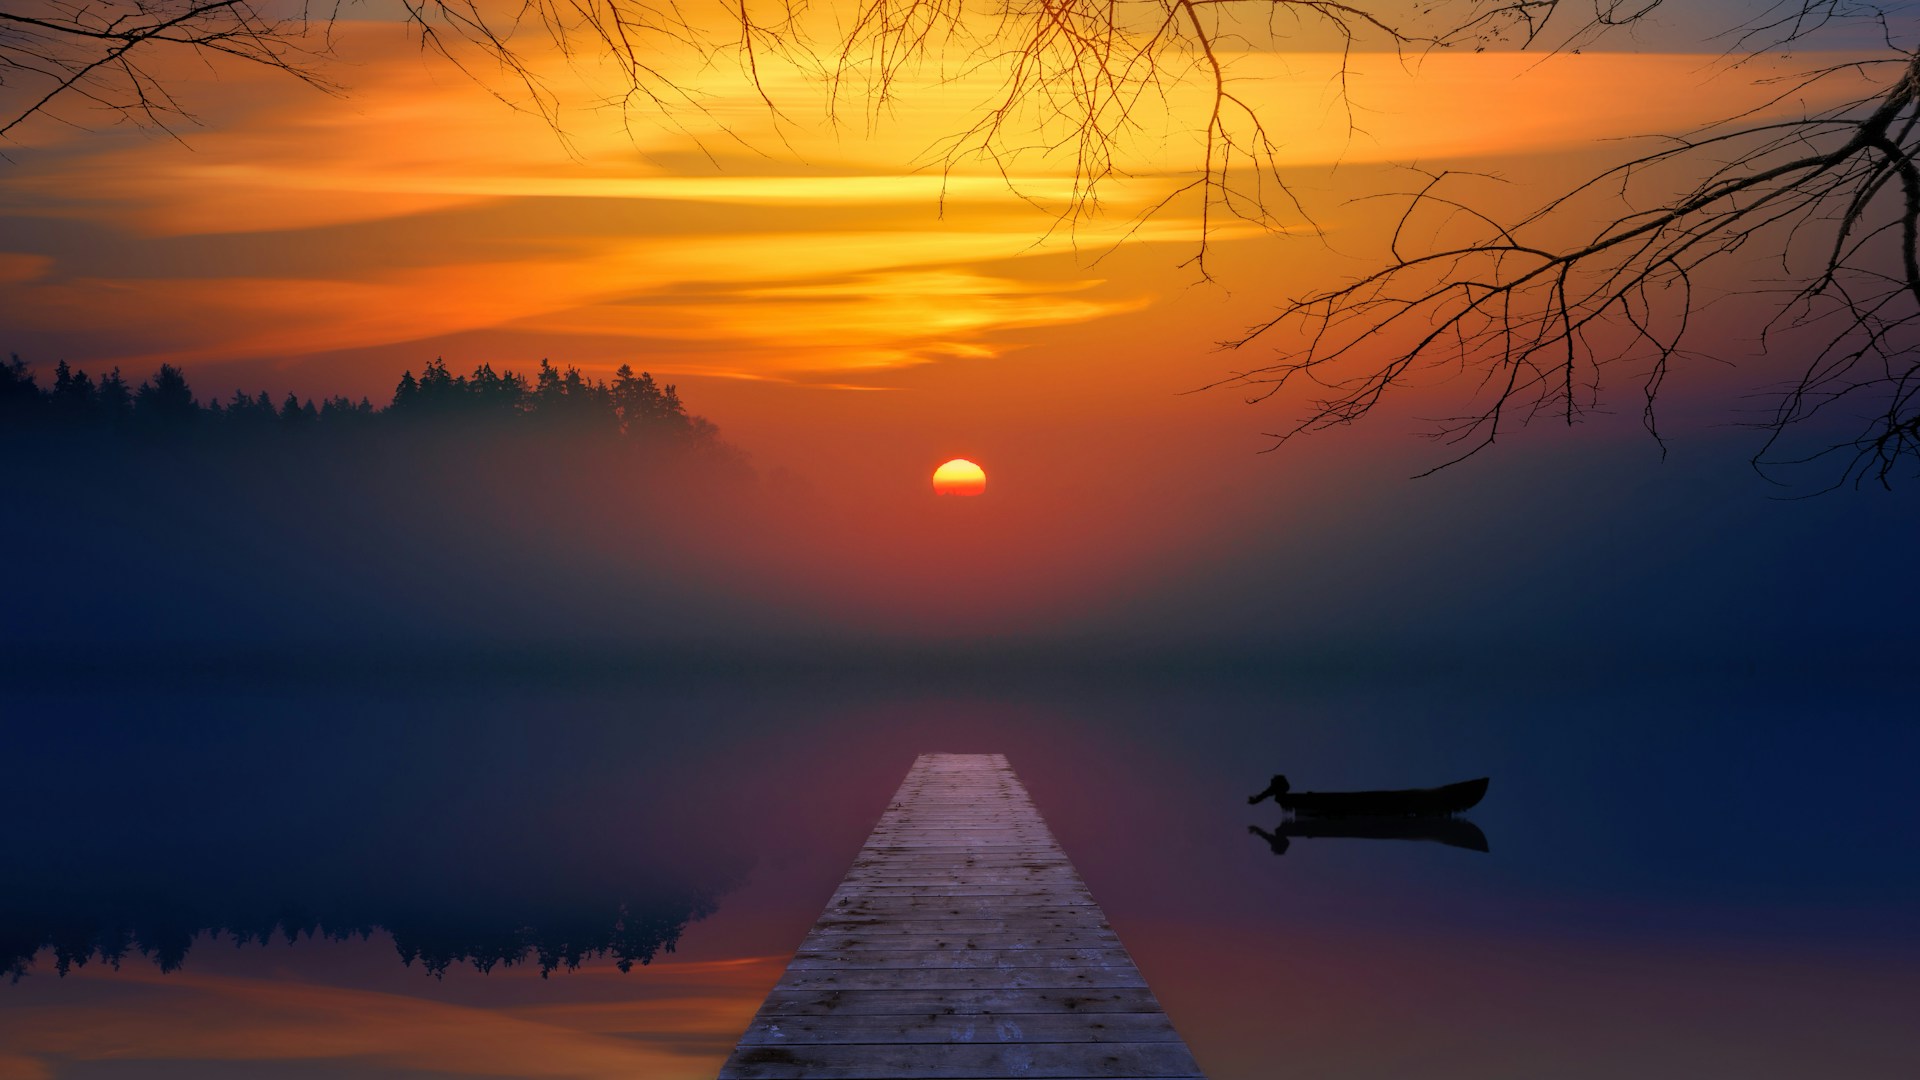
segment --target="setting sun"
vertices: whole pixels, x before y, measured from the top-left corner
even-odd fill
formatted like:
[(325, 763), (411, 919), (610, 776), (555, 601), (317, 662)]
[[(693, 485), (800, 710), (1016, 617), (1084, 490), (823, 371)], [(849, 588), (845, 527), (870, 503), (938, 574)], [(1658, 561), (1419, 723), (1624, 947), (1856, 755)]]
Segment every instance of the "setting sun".
[(977, 496), (984, 493), (986, 485), (986, 475), (981, 467), (967, 459), (957, 458), (948, 461), (938, 467), (933, 474), (933, 487), (937, 495)]

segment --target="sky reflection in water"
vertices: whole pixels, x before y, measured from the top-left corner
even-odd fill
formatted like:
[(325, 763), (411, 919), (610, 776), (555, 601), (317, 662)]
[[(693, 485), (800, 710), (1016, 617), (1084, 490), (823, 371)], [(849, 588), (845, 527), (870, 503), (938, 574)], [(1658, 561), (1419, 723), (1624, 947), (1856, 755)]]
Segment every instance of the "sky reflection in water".
[[(711, 1076), (821, 907), (916, 752), (1005, 751), (1210, 1076), (1700, 1076), (1913, 1075), (1920, 870), (1909, 771), (1920, 742), (1893, 686), (1862, 690), (1859, 674), (1797, 684), (1745, 674), (1631, 681), (1609, 689), (1468, 679), (1164, 682), (901, 685), (853, 694), (803, 679), (662, 688), (601, 679), (570, 687), (252, 687), (132, 694), (13, 690), (5, 704), (4, 741), (21, 752), (3, 799), (10, 882), (0, 903), (0, 961), (37, 954), (24, 977), (0, 990), (0, 1077)], [(1303, 789), (1426, 785), (1490, 774), (1493, 789), (1471, 816), (1491, 843), (1489, 855), (1436, 844), (1302, 837), (1280, 858), (1248, 826), (1275, 827), (1280, 813), (1244, 803), (1277, 770)], [(92, 949), (129, 949), (117, 972), (96, 957), (60, 978), (56, 944), (75, 960)], [(279, 924), (347, 935), (246, 944)]]

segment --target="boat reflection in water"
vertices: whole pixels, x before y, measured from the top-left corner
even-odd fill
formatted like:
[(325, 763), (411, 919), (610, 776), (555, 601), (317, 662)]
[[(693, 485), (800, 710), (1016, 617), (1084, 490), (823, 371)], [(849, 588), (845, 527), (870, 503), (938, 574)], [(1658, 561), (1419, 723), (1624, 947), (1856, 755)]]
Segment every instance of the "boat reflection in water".
[(1481, 852), (1490, 851), (1486, 835), (1472, 822), (1456, 817), (1370, 816), (1366, 817), (1294, 819), (1283, 821), (1273, 832), (1249, 825), (1249, 831), (1265, 840), (1275, 854), (1285, 854), (1293, 838), (1335, 838), (1425, 840)]

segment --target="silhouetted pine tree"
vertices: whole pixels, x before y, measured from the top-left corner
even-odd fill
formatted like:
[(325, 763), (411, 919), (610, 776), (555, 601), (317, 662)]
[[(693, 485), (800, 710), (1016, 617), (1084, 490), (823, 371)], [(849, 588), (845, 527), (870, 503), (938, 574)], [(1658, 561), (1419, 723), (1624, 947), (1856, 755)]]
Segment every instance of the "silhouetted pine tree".
[(419, 385), (410, 369), (405, 372), (397, 385), (388, 410), (397, 415), (410, 415), (415, 408), (419, 395)]
[(329, 430), (350, 428), (361, 429), (376, 413), (370, 401), (364, 397), (357, 403), (343, 396), (335, 396), (327, 399), (318, 407), (318, 418), (321, 424)]
[(135, 417), (152, 429), (176, 431), (191, 427), (199, 417), (200, 409), (182, 372), (171, 365), (163, 363), (151, 381), (142, 383), (135, 395)]
[(293, 429), (306, 428), (318, 419), (318, 411), (311, 401), (303, 403), (293, 394), (289, 392), (277, 416), (282, 427)]
[(119, 368), (115, 367), (110, 374), (100, 379), (95, 396), (95, 407), (105, 425), (116, 428), (123, 427), (132, 419), (134, 404), (134, 392), (122, 376)]
[(10, 430), (20, 429), (40, 419), (43, 404), (42, 395), (34, 375), (17, 354), (13, 354), (8, 361), (0, 365), (0, 423)]
[(616, 372), (612, 393), (625, 432), (635, 435), (646, 429), (675, 428), (684, 427), (687, 418), (674, 386), (660, 387), (649, 372), (642, 372), (636, 377), (630, 365), (623, 364)]
[(57, 365), (55, 379), (50, 398), (54, 421), (62, 424), (76, 426), (87, 424), (95, 420), (97, 401), (94, 383), (85, 372), (75, 372), (63, 361)]

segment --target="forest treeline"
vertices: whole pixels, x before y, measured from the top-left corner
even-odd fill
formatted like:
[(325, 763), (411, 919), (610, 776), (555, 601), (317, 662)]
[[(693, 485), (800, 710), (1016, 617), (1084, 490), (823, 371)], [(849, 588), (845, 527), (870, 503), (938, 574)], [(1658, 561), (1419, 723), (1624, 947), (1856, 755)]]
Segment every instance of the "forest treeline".
[(377, 919), (343, 904), (319, 913), (290, 901), (281, 908), (243, 911), (212, 917), (176, 904), (122, 910), (103, 900), (50, 910), (27, 903), (0, 905), (0, 980), (15, 984), (30, 973), (43, 952), (52, 972), (62, 977), (96, 960), (117, 968), (134, 955), (148, 958), (164, 973), (180, 970), (198, 940), (228, 938), (235, 944), (269, 945), (275, 938), (343, 941), (390, 933), (401, 962), (439, 978), (456, 964), (469, 964), (480, 973), (531, 962), (543, 978), (560, 969), (574, 971), (590, 960), (609, 959), (623, 974), (675, 950), (688, 925), (717, 911), (718, 890), (654, 889), (644, 902), (570, 899), (531, 910), (484, 899), (441, 914), (400, 911)]
[(759, 488), (754, 468), (707, 421), (690, 413), (674, 387), (624, 366), (607, 381), (544, 362), (528, 377), (485, 364), (462, 376), (438, 360), (401, 376), (389, 402), (240, 393), (203, 403), (179, 368), (166, 364), (143, 381), (61, 365), (50, 373), (13, 359), (0, 362), (0, 532), (22, 551), (89, 564), (138, 553), (159, 572), (127, 576), (35, 575), (8, 581), (0, 608), (0, 650), (27, 648), (39, 655), (102, 648), (101, 642), (164, 642), (192, 656), (295, 640), (328, 642), (357, 655), (415, 648), (456, 649), (475, 644), (661, 633), (708, 616), (675, 590), (720, 536), (730, 536)]
[(236, 390), (229, 399), (199, 402), (182, 370), (167, 363), (135, 387), (116, 368), (99, 378), (61, 361), (47, 387), (17, 354), (0, 364), (0, 432), (170, 436), (253, 439), (270, 432), (312, 431), (347, 437), (377, 429), (448, 430), (582, 435), (648, 441), (663, 437), (711, 444), (718, 430), (705, 419), (688, 413), (675, 388), (622, 364), (611, 381), (589, 379), (575, 367), (557, 368), (545, 359), (531, 378), (482, 363), (467, 375), (454, 374), (441, 359), (428, 363), (417, 378), (409, 368), (385, 406), (337, 395), (317, 401), (289, 394), (277, 403), (265, 390), (253, 395)]

